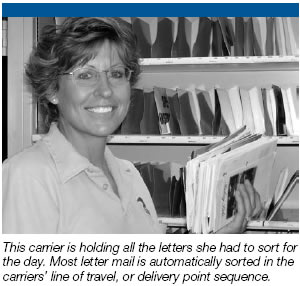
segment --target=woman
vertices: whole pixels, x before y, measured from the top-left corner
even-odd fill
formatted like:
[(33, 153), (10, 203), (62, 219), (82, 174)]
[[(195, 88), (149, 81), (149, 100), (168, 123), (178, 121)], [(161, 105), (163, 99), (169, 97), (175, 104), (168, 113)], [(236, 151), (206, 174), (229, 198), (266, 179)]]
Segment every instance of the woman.
[[(47, 111), (46, 122), (50, 127), (49, 132), (39, 142), (8, 160), (3, 164), (3, 233), (159, 233), (161, 230), (150, 195), (142, 179), (132, 163), (114, 157), (106, 146), (106, 138), (117, 129), (125, 118), (130, 102), (130, 89), (137, 81), (140, 71), (135, 37), (128, 23), (116, 18), (69, 18), (59, 27), (47, 27), (37, 47), (33, 52), (26, 68), (26, 74), (34, 94)], [(240, 232), (244, 230), (248, 218), (258, 213), (260, 209), (259, 197), (250, 184), (242, 185), (236, 197), (238, 210), (235, 220), (219, 232)]]

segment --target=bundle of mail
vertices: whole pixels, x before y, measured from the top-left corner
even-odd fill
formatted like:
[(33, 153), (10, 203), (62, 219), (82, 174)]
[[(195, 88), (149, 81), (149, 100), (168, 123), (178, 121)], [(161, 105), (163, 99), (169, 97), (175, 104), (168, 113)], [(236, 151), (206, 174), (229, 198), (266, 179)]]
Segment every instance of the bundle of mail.
[(235, 193), (239, 184), (243, 183), (245, 179), (249, 180), (260, 195), (264, 207), (267, 211), (273, 197), (274, 192), (270, 189), (271, 175), (277, 148), (277, 139), (273, 137), (267, 137), (260, 134), (254, 134), (245, 127), (242, 128), (215, 144), (209, 145), (193, 152), (191, 158), (188, 162), (186, 168), (186, 197), (187, 219), (187, 226), (189, 230), (195, 233), (208, 233), (215, 232), (230, 222), (233, 218), (237, 210), (235, 198)]

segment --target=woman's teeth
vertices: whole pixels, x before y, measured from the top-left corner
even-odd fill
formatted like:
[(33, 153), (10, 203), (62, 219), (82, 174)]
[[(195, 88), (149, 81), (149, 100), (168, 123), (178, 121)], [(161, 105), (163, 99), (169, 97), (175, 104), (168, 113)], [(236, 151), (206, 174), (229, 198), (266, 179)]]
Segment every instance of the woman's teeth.
[(111, 112), (113, 108), (110, 106), (105, 106), (107, 107), (102, 107), (88, 108), (88, 112), (89, 111), (96, 113), (106, 113)]

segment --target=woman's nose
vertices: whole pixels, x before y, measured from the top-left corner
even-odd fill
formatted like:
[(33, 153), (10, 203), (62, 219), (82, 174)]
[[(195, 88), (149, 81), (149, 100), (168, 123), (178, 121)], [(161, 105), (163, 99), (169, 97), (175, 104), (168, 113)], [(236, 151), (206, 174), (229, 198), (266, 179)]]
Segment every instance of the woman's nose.
[(101, 73), (98, 78), (97, 84), (94, 91), (95, 95), (105, 97), (109, 97), (111, 96), (113, 92), (110, 84), (106, 74), (105, 73)]

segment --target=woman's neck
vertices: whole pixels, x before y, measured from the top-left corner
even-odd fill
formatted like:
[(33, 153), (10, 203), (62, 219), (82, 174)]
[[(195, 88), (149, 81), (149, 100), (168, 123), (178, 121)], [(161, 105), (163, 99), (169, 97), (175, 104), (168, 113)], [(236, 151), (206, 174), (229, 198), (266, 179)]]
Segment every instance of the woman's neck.
[(66, 128), (65, 124), (58, 122), (58, 127), (60, 131), (72, 145), (76, 150), (80, 154), (86, 158), (94, 165), (102, 169), (106, 167), (106, 164), (104, 156), (105, 149), (107, 137), (105, 136), (101, 137), (95, 136), (82, 132), (70, 127)]

